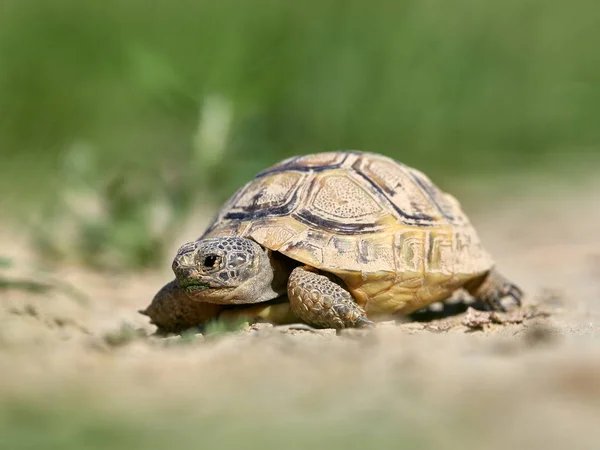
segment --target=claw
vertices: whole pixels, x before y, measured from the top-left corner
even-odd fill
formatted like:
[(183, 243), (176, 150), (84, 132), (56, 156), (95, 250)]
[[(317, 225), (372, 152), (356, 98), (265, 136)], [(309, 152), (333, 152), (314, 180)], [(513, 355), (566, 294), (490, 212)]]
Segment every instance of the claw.
[(521, 300), (523, 293), (520, 289), (514, 286), (511, 286), (511, 287), (507, 293), (507, 295), (513, 298), (518, 306), (520, 307), (522, 303)]
[(365, 317), (360, 317), (356, 322), (356, 327), (359, 328), (375, 328), (376, 326), (375, 322), (374, 322), (370, 320)]
[(511, 284), (506, 284), (501, 291), (493, 295), (487, 302), (492, 309), (503, 312), (507, 311), (503, 304), (501, 302), (502, 298), (509, 296), (514, 300), (517, 306), (521, 307), (521, 300), (523, 293), (521, 289), (516, 286)]
[(488, 311), (493, 310), (507, 312), (501, 301), (506, 297), (512, 297), (516, 305), (520, 307), (523, 292), (519, 287), (512, 283), (493, 269), (485, 278), (480, 285), (475, 288), (474, 292), (470, 291), (478, 300), (482, 302)]
[(519, 306), (520, 307), (522, 302), (521, 301), (522, 295), (523, 297), (523, 292), (520, 288), (515, 285), (511, 284), (506, 284), (508, 285), (505, 285), (502, 291), (502, 295), (505, 296), (509, 296), (513, 298), (518, 307)]
[(502, 312), (506, 312), (506, 308), (504, 306), (501, 301), (501, 296), (497, 294), (492, 297), (491, 302), (492, 306), (494, 310)]

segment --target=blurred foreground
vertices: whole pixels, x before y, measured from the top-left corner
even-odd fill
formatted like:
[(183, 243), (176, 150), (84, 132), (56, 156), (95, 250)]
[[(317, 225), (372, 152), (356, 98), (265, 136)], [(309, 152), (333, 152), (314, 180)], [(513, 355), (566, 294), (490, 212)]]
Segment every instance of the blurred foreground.
[[(0, 441), (0, 449), (87, 449), (271, 447), (349, 449), (383, 448), (530, 449), (597, 449), (600, 438), (600, 239), (599, 184), (587, 183), (600, 163), (600, 10), (594, 1), (538, 0), (491, 2), (308, 0), (303, 2), (253, 1), (148, 1), (2, 0), (0, 4)], [(197, 238), (220, 202), (262, 169), (289, 155), (355, 148), (385, 154), (420, 169), (460, 199), (502, 271), (526, 290), (525, 304), (545, 313), (518, 323), (465, 326), (465, 313), (437, 321), (386, 325), (365, 336), (249, 328), (230, 334), (216, 326), (209, 335), (156, 340), (153, 327), (135, 310), (145, 307), (159, 287), (171, 279), (170, 258), (179, 244)]]
[(206, 335), (160, 339), (146, 336), (155, 330), (136, 312), (171, 275), (167, 263), (161, 273), (104, 275), (75, 266), (64, 266), (51, 276), (30, 264), (31, 256), (20, 243), (4, 235), (2, 245), (15, 262), (3, 284), (0, 314), (0, 447), (13, 450), (24, 448), (72, 449), (189, 448), (227, 448), (235, 445), (247, 448), (330, 448), (334, 449), (395, 448), (507, 449), (511, 447), (537, 449), (595, 449), (600, 438), (597, 426), (600, 415), (600, 243), (596, 231), (600, 225), (600, 212), (596, 206), (600, 187), (594, 183), (582, 191), (548, 187), (517, 202), (494, 201), (484, 209), (469, 212), (503, 272), (521, 284), (527, 293), (525, 305), (544, 313), (518, 324), (465, 325), (465, 314), (434, 321), (383, 325), (372, 333), (281, 331), (264, 326), (250, 327), (228, 335), (216, 328)]

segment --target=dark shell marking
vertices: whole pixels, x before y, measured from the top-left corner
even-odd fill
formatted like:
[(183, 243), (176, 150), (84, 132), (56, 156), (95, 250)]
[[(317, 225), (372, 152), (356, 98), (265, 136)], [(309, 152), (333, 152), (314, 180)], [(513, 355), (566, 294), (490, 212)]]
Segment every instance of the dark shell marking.
[(466, 281), (487, 272), (493, 263), (457, 201), (434, 185), (428, 177), (417, 170), (383, 156), (355, 151), (322, 153), (291, 158), (264, 170), (242, 188), (224, 205), (202, 238), (232, 236), (247, 237), (272, 250), (277, 251), (297, 261), (337, 275), (342, 278), (358, 302), (367, 308), (388, 312), (413, 310), (446, 297)]
[[(292, 215), (298, 220), (307, 224), (344, 234), (364, 233), (381, 231), (382, 227), (377, 223), (378, 213), (387, 214), (390, 209), (397, 213), (397, 219), (405, 224), (423, 227), (433, 225), (441, 220), (453, 224), (457, 219), (453, 213), (454, 206), (448, 202), (444, 194), (423, 174), (391, 159), (379, 156), (374, 160), (369, 153), (355, 152), (337, 152), (330, 155), (326, 153), (317, 155), (326, 163), (320, 166), (310, 159), (312, 155), (292, 158), (261, 172), (250, 182), (236, 193), (215, 219), (207, 232), (227, 221), (250, 221), (268, 217), (272, 218)], [(307, 196), (310, 200), (300, 201), (301, 196)], [(407, 196), (407, 189), (411, 190)]]

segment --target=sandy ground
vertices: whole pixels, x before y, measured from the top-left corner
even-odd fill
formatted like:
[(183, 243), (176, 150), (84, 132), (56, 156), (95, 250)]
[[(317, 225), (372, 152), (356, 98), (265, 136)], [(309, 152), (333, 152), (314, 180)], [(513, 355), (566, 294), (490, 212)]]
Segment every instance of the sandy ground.
[[(337, 443), (339, 448), (400, 447), (399, 439), (417, 448), (600, 448), (600, 187), (573, 192), (560, 189), (537, 189), (516, 199), (485, 203), (485, 207), (467, 209), (502, 272), (526, 290), (524, 312), (495, 316), (471, 310), (438, 320), (385, 324), (373, 331), (355, 331), (336, 336), (333, 331), (284, 330), (263, 325), (224, 335), (161, 339), (150, 336), (155, 330), (136, 310), (145, 306), (156, 290), (171, 277), (168, 260), (160, 273), (99, 275), (76, 267), (60, 267), (48, 274), (35, 269), (32, 255), (18, 236), (3, 234), (2, 254), (15, 259), (14, 267), (3, 271), (13, 280), (35, 280), (55, 287), (40, 293), (9, 285), (0, 290), (0, 403), (23, 401), (55, 405), (75, 404), (74, 408), (120, 417), (141, 415), (151, 421), (162, 415), (193, 414), (199, 424), (217, 424), (202, 432), (205, 445), (226, 441), (235, 429), (248, 435), (247, 448), (269, 447), (286, 438), (289, 448)], [(195, 225), (181, 239), (195, 238), (203, 225)]]

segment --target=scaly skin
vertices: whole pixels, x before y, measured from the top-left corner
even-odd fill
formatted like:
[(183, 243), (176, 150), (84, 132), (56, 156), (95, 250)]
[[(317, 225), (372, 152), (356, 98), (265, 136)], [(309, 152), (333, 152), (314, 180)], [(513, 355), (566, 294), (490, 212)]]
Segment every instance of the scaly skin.
[(157, 326), (159, 334), (174, 333), (180, 333), (195, 327), (201, 326), (212, 320), (219, 320), (234, 322), (246, 321), (251, 323), (257, 321), (266, 321), (278, 324), (287, 324), (299, 322), (297, 318), (290, 309), (290, 304), (284, 300), (278, 303), (268, 302), (244, 305), (223, 305), (193, 300), (184, 290), (180, 288), (175, 279), (162, 288), (155, 296), (151, 303), (146, 309), (138, 312), (151, 317), (151, 323)]
[(480, 277), (469, 282), (465, 286), (469, 293), (483, 303), (490, 309), (494, 310), (505, 311), (505, 309), (501, 302), (503, 298), (509, 296), (513, 298), (516, 304), (520, 307), (523, 294), (522, 290), (493, 268), (484, 277)]
[(295, 319), (289, 310), (289, 305), (275, 305), (266, 303), (285, 294), (285, 283), (288, 272), (272, 256), (269, 252), (251, 240), (233, 237), (209, 239), (188, 243), (182, 246), (175, 257), (172, 266), (176, 279), (164, 286), (155, 296), (148, 308), (140, 312), (148, 316), (161, 332), (178, 332), (201, 325), (210, 320), (219, 318), (240, 320), (247, 319), (251, 321), (255, 319), (271, 320), (286, 323)]
[[(173, 262), (173, 270), (179, 286), (191, 301), (240, 307), (264, 304), (289, 293), (290, 306), (308, 323), (338, 328), (365, 325), (365, 310), (372, 318), (410, 313), (447, 298), (456, 290), (463, 287), (492, 308), (502, 309), (501, 298), (509, 295), (519, 303), (522, 293), (517, 287), (491, 269), (493, 262), (457, 200), (434, 184), (423, 172), (382, 155), (354, 150), (301, 155), (287, 159), (264, 170), (235, 193), (221, 209), (202, 237), (181, 247)], [(183, 295), (169, 293), (163, 302), (186, 300)], [(194, 307), (197, 317), (209, 316), (204, 308)], [(327, 272), (343, 275), (343, 282)]]
[(289, 278), (288, 285), (288, 296), (291, 308), (295, 315), (310, 325), (319, 327), (339, 329), (353, 327), (367, 327), (374, 326), (373, 322), (367, 319), (365, 311), (354, 301), (350, 293), (326, 276), (319, 274), (316, 269), (308, 266), (294, 268)]
[[(176, 279), (165, 286), (157, 293), (150, 306), (143, 312), (163, 331), (179, 331), (200, 325), (219, 316), (269, 320), (278, 323), (293, 321), (295, 316), (312, 326), (338, 328), (373, 326), (373, 322), (366, 317), (366, 313), (356, 302), (343, 283), (331, 275), (323, 275), (315, 268), (308, 266), (297, 267), (292, 270), (273, 253), (251, 240), (237, 237), (206, 239), (186, 244), (178, 252), (172, 264)], [(494, 309), (502, 309), (501, 298), (511, 295), (520, 305), (521, 291), (493, 269), (488, 273), (471, 281), (464, 286), (470, 293)], [(268, 303), (285, 295), (286, 287), (289, 300), (288, 310), (280, 301), (278, 307)]]
[(156, 294), (151, 303), (146, 309), (139, 312), (150, 317), (152, 323), (156, 325), (160, 332), (166, 333), (171, 332), (176, 333), (181, 332), (204, 323), (209, 320), (217, 318), (220, 311), (224, 308), (223, 305), (215, 304), (204, 302), (196, 302), (190, 299), (188, 295), (180, 288), (175, 279), (167, 284)]

